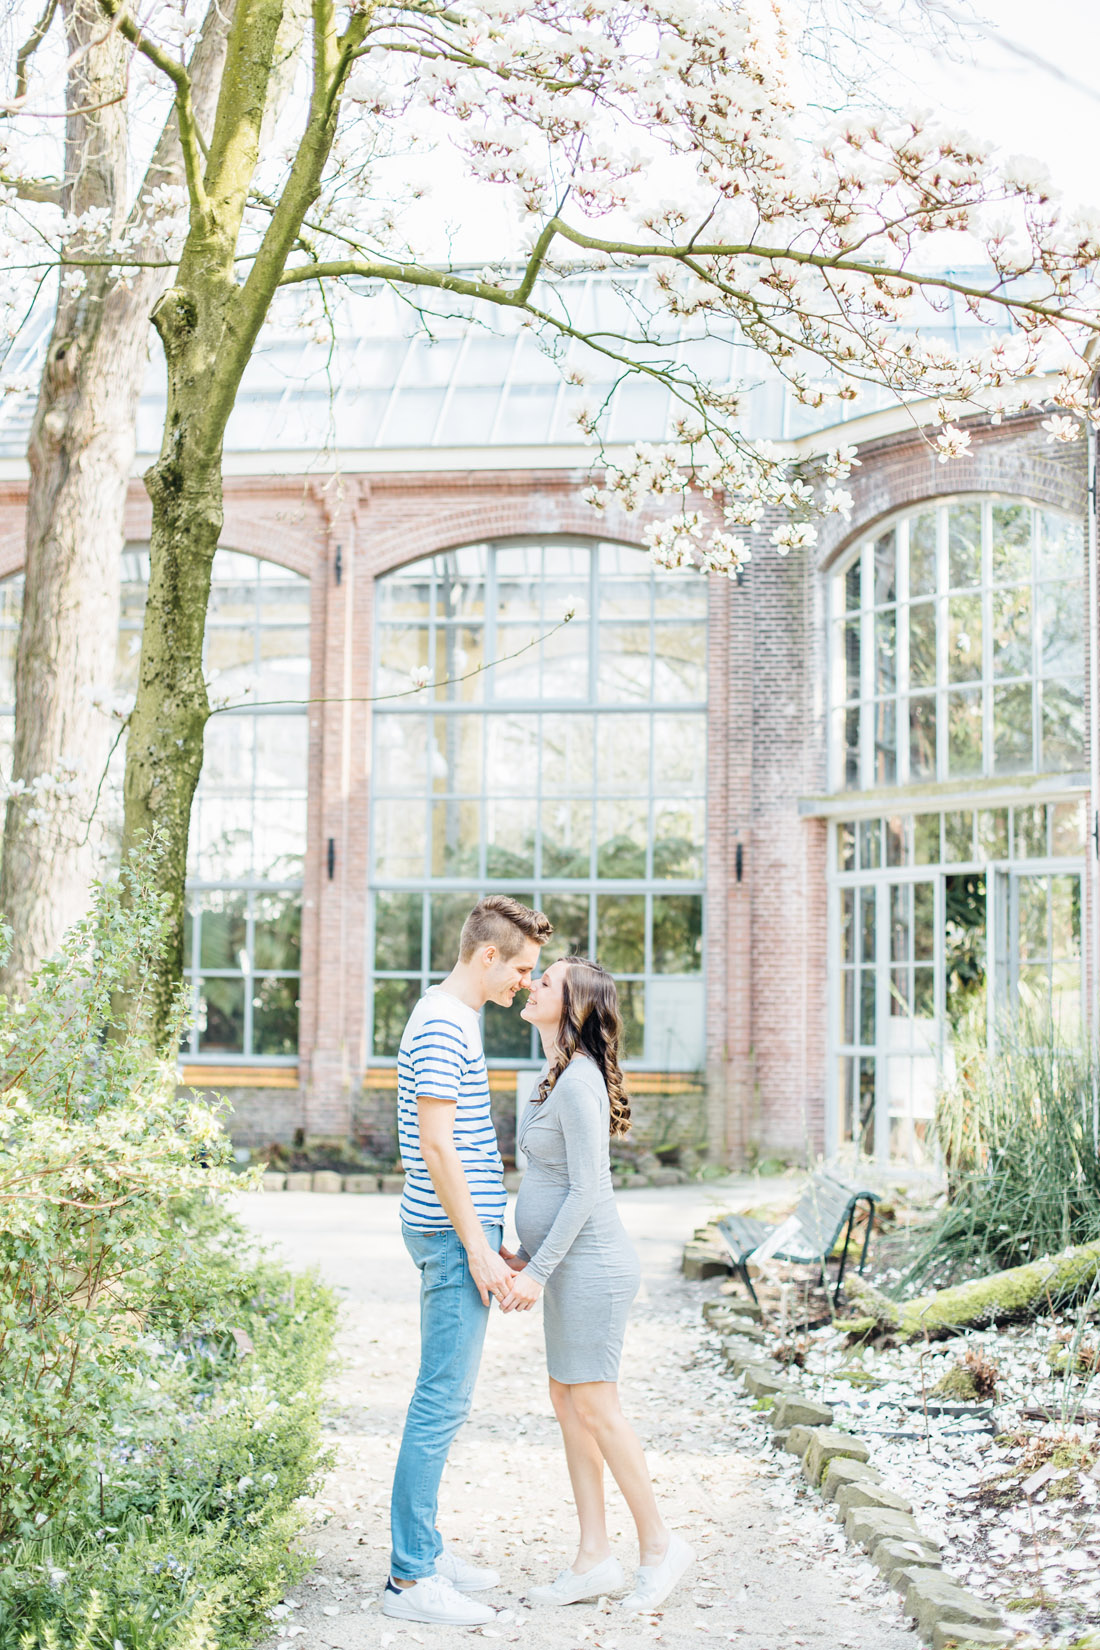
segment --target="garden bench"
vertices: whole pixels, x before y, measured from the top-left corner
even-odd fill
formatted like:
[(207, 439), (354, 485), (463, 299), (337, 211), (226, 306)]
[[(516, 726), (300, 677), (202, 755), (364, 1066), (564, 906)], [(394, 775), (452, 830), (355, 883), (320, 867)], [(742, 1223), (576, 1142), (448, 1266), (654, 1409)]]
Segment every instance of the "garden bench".
[(857, 1270), (862, 1274), (867, 1257), (878, 1195), (866, 1188), (848, 1184), (826, 1170), (819, 1170), (811, 1177), (792, 1216), (777, 1225), (746, 1215), (728, 1215), (717, 1223), (731, 1254), (733, 1267), (755, 1302), (757, 1297), (748, 1269), (748, 1260), (772, 1258), (799, 1263), (816, 1263), (820, 1268), (822, 1285), (826, 1282), (825, 1263), (846, 1225), (833, 1302), (839, 1298), (856, 1213), (860, 1203), (867, 1205), (867, 1225)]

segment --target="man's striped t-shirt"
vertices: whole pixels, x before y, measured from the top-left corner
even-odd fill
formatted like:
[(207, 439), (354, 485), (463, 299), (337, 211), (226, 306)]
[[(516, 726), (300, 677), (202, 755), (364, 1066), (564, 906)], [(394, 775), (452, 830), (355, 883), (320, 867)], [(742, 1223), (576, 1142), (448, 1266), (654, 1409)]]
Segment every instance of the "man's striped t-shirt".
[(489, 1086), (478, 1017), (474, 1010), (440, 987), (431, 987), (415, 1006), (403, 1034), (398, 1055), (398, 1118), (401, 1155), (406, 1177), (400, 1212), (403, 1224), (422, 1230), (444, 1230), (452, 1225), (438, 1198), (420, 1152), (417, 1100), (422, 1096), (455, 1103), (454, 1140), (479, 1219), (484, 1224), (502, 1223), (506, 1207), (502, 1162), (491, 1117)]

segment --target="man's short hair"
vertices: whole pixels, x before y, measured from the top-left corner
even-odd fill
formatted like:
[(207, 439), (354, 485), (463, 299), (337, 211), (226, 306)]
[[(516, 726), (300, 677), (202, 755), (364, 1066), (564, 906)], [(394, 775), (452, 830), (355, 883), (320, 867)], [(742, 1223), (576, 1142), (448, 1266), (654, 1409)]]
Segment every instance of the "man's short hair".
[(491, 895), (480, 900), (467, 917), (461, 930), (459, 953), (461, 962), (467, 962), (476, 951), (490, 945), (498, 949), (504, 962), (510, 960), (521, 948), (525, 940), (533, 940), (542, 947), (553, 934), (552, 925), (543, 913), (533, 910), (507, 895)]

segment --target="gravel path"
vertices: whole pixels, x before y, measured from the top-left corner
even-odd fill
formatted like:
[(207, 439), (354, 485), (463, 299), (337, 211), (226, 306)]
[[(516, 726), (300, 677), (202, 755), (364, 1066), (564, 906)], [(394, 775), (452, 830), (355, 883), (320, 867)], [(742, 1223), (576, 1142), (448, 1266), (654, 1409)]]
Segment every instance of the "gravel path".
[[(441, 1493), (441, 1529), (461, 1552), (499, 1568), (503, 1586), (485, 1598), (503, 1612), (481, 1635), (538, 1650), (613, 1650), (645, 1642), (698, 1647), (701, 1632), (748, 1650), (810, 1646), (841, 1650), (917, 1650), (917, 1643), (869, 1565), (849, 1554), (831, 1517), (798, 1489), (793, 1467), (762, 1448), (766, 1435), (707, 1347), (699, 1314), (701, 1286), (683, 1284), (677, 1272), (679, 1246), (720, 1197), (725, 1206), (748, 1192), (735, 1182), (717, 1192), (686, 1186), (622, 1194), (620, 1210), (641, 1254), (645, 1281), (628, 1330), (622, 1388), (625, 1408), (641, 1433), (667, 1520), (696, 1546), (700, 1562), (654, 1619), (621, 1619), (611, 1605), (537, 1611), (524, 1601), (529, 1587), (551, 1577), (574, 1556), (575, 1526), (564, 1459), (547, 1396), (539, 1312), (492, 1318), (472, 1417), (452, 1450)], [(242, 1198), (247, 1223), (299, 1265), (317, 1264), (345, 1296), (340, 1343), (343, 1365), (329, 1383), (328, 1425), (337, 1456), (307, 1541), (317, 1554), (317, 1570), (293, 1593), (263, 1650), (353, 1650), (455, 1643), (456, 1629), (401, 1624), (382, 1617), (377, 1599), (387, 1571), (389, 1485), (418, 1354), (416, 1275), (399, 1239), (396, 1198), (283, 1194)], [(629, 1515), (612, 1485), (608, 1501), (613, 1542), (627, 1570), (637, 1561)]]

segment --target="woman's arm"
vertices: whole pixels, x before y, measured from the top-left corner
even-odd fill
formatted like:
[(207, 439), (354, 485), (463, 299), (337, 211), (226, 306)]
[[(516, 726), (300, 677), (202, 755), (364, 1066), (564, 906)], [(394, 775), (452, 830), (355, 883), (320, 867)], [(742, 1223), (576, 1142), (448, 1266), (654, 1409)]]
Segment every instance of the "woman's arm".
[(527, 1280), (543, 1284), (566, 1255), (596, 1203), (600, 1186), (604, 1130), (606, 1125), (598, 1097), (584, 1079), (573, 1075), (567, 1068), (559, 1080), (554, 1092), (556, 1110), (564, 1140), (569, 1189), (548, 1233), (523, 1272)]

